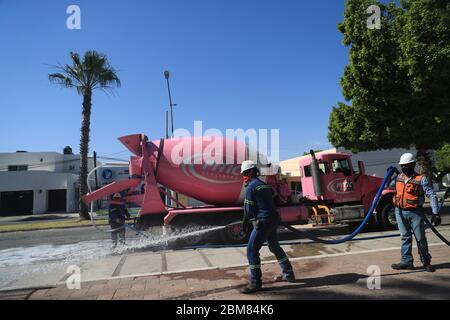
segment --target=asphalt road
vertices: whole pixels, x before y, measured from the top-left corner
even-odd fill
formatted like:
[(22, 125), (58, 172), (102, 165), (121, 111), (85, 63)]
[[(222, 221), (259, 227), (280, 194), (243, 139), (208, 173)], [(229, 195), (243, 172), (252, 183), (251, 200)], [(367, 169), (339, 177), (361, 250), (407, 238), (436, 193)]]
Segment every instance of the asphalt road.
[[(50, 244), (55, 245), (60, 245), (73, 244), (86, 241), (105, 240), (110, 238), (109, 234), (100, 232), (92, 227), (84, 227), (80, 228), (58, 229), (20, 232), (0, 233), (0, 250), (23, 247), (27, 247)], [(321, 237), (341, 235), (345, 235), (351, 233), (355, 227), (343, 226), (324, 229), (317, 229), (305, 231), (307, 235), (312, 235)], [(280, 230), (279, 235), (280, 241), (302, 239), (288, 230)], [(370, 233), (381, 231), (377, 228), (368, 226), (363, 230), (363, 234), (370, 236)], [(443, 225), (450, 225), (450, 214), (442, 215)], [(129, 239), (138, 237), (133, 231), (127, 230), (127, 238)]]
[[(112, 251), (109, 234), (101, 233), (91, 227), (62, 229), (7, 233), (0, 234), (0, 289), (6, 289), (48, 285), (63, 281), (67, 275), (67, 266), (75, 265), (81, 268), (84, 281), (92, 281), (100, 279), (165, 272), (177, 272), (207, 268), (228, 267), (235, 265), (247, 266), (245, 245), (239, 246), (223, 246), (215, 244), (190, 248), (175, 247), (179, 242), (179, 237), (158, 237), (150, 239), (138, 238), (131, 230), (127, 231), (127, 246), (117, 252)], [(339, 245), (327, 245), (309, 243), (308, 235), (319, 237), (346, 235), (352, 232), (354, 227), (343, 226), (327, 229), (306, 229), (304, 236), (300, 237), (289, 231), (280, 228), (279, 237), (283, 246), (291, 258), (298, 259), (320, 255), (345, 255), (368, 251), (372, 252), (392, 250), (398, 255), (399, 238), (397, 231), (380, 231), (373, 227), (368, 228), (353, 241)], [(449, 238), (450, 214), (445, 214), (443, 218), (443, 226), (439, 229)], [(444, 246), (438, 238), (428, 231), (427, 236), (431, 246)], [(272, 261), (275, 257), (265, 246), (261, 252), (263, 261)], [(397, 257), (389, 259), (395, 261)]]
[(0, 233), (0, 250), (21, 247), (27, 247), (46, 244), (60, 245), (77, 243), (83, 241), (87, 241), (107, 239), (111, 236), (107, 234), (101, 233), (97, 231), (92, 227), (83, 227), (79, 228), (59, 229), (33, 231)]

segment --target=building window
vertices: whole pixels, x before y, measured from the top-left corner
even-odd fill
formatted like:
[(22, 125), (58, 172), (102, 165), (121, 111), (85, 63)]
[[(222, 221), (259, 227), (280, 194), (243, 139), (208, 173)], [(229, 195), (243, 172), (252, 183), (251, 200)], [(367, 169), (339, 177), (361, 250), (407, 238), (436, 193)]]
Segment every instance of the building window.
[(8, 171), (28, 171), (28, 165), (10, 165), (12, 166), (8, 166)]
[(74, 165), (70, 165), (69, 168), (70, 172), (71, 171), (75, 170), (75, 166)]

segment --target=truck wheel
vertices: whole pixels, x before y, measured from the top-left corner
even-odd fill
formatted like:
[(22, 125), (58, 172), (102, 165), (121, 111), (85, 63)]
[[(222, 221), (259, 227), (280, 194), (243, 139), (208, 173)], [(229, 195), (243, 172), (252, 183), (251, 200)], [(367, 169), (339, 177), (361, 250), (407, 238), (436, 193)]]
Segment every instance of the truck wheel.
[(387, 203), (383, 208), (381, 212), (381, 219), (380, 223), (382, 228), (385, 230), (394, 230), (398, 228), (396, 219), (395, 214), (395, 208), (393, 204)]
[[(236, 217), (228, 217), (223, 220), (222, 225), (226, 226), (221, 232), (221, 239), (224, 243), (229, 244), (242, 244), (247, 242), (249, 235), (245, 234), (243, 231), (242, 223), (236, 224), (232, 223), (236, 223), (243, 221)], [(234, 224), (230, 226), (228, 226), (229, 224)]]

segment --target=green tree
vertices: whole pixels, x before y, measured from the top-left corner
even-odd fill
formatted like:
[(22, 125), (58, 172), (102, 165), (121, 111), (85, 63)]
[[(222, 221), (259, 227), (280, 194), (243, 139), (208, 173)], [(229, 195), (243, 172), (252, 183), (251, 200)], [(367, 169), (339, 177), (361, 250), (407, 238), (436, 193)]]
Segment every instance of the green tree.
[(439, 171), (446, 172), (446, 173), (450, 172), (450, 144), (446, 144), (436, 152), (436, 167)]
[[(445, 142), (450, 140), (450, 98), (449, 94), (450, 80), (450, 0), (414, 0), (402, 1), (397, 5), (393, 2), (387, 5), (375, 0), (347, 0), (343, 23), (338, 24), (338, 29), (343, 35), (343, 44), (350, 49), (349, 63), (345, 68), (341, 83), (344, 97), (348, 103), (339, 102), (333, 109), (330, 116), (328, 138), (333, 145), (346, 148), (355, 152), (382, 149), (415, 147), (418, 151), (418, 158), (423, 167), (430, 167), (429, 157), (426, 150), (439, 148)], [(367, 8), (371, 5), (378, 5), (381, 10), (381, 29), (371, 29), (367, 28)]]
[(88, 191), (87, 185), (88, 165), (88, 158), (90, 134), (90, 120), (92, 103), (92, 95), (94, 90), (99, 89), (106, 91), (112, 90), (116, 87), (120, 87), (120, 81), (116, 73), (115, 69), (111, 67), (106, 56), (95, 51), (87, 51), (82, 60), (77, 53), (70, 53), (72, 65), (56, 66), (59, 72), (48, 75), (50, 82), (68, 88), (75, 88), (78, 94), (83, 96), (82, 111), (82, 119), (80, 145), (80, 164), (79, 187), (79, 214), (81, 218), (90, 219), (88, 208), (81, 199)]

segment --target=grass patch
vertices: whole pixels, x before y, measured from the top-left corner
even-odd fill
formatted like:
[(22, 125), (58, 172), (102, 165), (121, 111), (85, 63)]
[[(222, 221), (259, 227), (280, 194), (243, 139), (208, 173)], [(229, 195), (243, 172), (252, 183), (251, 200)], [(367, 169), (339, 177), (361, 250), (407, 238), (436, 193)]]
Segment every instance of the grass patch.
[[(42, 222), (26, 223), (18, 224), (4, 225), (0, 226), (0, 233), (12, 232), (41, 230), (50, 229), (60, 229), (69, 228), (84, 227), (91, 226), (92, 222), (89, 220), (85, 220), (73, 219), (75, 220), (56, 221)], [(96, 225), (108, 225), (108, 219), (96, 219), (95, 221)]]
[[(108, 209), (100, 209), (96, 211), (95, 212), (97, 216), (108, 216), (109, 212), (108, 213)], [(138, 214), (140, 208), (127, 208), (130, 214)]]

